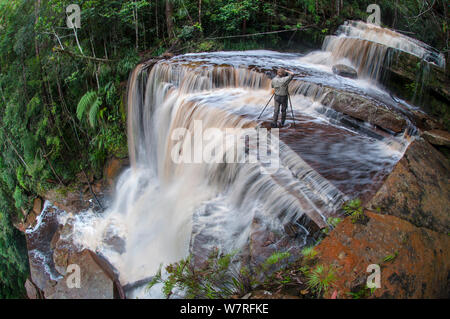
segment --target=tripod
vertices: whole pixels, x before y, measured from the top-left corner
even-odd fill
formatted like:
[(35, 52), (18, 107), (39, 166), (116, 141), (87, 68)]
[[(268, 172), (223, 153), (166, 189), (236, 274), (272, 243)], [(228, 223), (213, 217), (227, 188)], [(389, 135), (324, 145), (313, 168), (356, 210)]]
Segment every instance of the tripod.
[[(293, 111), (292, 103), (289, 93), (288, 96), (288, 108), (290, 103), (291, 111), (291, 113), (294, 126), (295, 127), (296, 127), (294, 114)], [(273, 94), (265, 106), (260, 114), (257, 119), (261, 119), (260, 118), (263, 114), (265, 111), (265, 110), (275, 95), (276, 94)]]

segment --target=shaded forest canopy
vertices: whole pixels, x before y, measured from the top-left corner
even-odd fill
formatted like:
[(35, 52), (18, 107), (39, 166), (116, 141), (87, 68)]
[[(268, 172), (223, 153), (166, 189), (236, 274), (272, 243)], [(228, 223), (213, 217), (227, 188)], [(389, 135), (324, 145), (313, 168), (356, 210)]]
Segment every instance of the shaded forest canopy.
[[(122, 158), (127, 156), (127, 151), (124, 94), (128, 74), (140, 60), (170, 52), (179, 53), (218, 50), (238, 50), (266, 48), (280, 50), (294, 50), (319, 47), (324, 37), (332, 33), (346, 20), (367, 20), (366, 7), (375, 1), (311, 0), (273, 0), (269, 1), (247, 0), (136, 0), (132, 1), (104, 0), (75, 1), (35, 0), (0, 0), (0, 257), (0, 298), (24, 297), (23, 285), (28, 273), (26, 250), (23, 236), (13, 227), (13, 223), (21, 220), (31, 208), (34, 198), (53, 188), (69, 185), (81, 170), (90, 172), (100, 179), (105, 160), (111, 156)], [(444, 53), (449, 61), (448, 2), (443, 0), (417, 1), (383, 0), (376, 3), (381, 7), (381, 24), (423, 41)], [(71, 29), (66, 26), (66, 7), (74, 2), (81, 7), (81, 29)]]

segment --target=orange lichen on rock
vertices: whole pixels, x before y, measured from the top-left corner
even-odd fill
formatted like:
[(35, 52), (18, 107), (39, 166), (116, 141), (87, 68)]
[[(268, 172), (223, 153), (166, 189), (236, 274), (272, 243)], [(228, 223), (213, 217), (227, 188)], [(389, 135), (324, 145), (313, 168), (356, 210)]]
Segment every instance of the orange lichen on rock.
[[(436, 298), (448, 296), (448, 289), (447, 280), (450, 268), (450, 239), (448, 235), (438, 233), (425, 228), (419, 228), (404, 220), (393, 216), (377, 214), (366, 210), (369, 220), (366, 225), (354, 223), (347, 217), (334, 231), (317, 246), (317, 250), (320, 254), (319, 263), (335, 265), (337, 278), (336, 284), (337, 298), (352, 298), (351, 292), (355, 293), (365, 288), (367, 279), (371, 272), (366, 272), (368, 265), (377, 264), (381, 267), (381, 287), (375, 290), (372, 296), (382, 298)], [(331, 289), (328, 294), (332, 293), (335, 289)]]

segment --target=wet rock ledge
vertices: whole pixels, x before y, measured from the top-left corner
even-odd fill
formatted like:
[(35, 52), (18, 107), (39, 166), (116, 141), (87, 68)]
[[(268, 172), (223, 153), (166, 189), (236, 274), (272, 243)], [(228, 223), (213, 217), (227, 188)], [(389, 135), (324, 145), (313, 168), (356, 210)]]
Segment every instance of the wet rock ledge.
[(320, 257), (319, 263), (331, 264), (336, 267), (338, 280), (334, 289), (329, 292), (328, 297), (334, 292), (338, 293), (337, 298), (351, 298), (349, 293), (356, 293), (364, 288), (368, 276), (367, 267), (371, 264), (378, 264), (381, 268), (381, 288), (375, 290), (371, 298), (448, 298), (450, 294), (450, 236), (450, 165), (445, 157), (424, 140), (418, 139), (411, 143), (404, 156), (397, 164), (382, 186), (367, 205), (370, 209), (365, 214), (369, 219), (366, 224), (353, 223), (349, 217), (337, 226), (317, 247)]
[[(30, 276), (25, 284), (28, 297), (34, 299), (125, 299), (125, 294), (119, 282), (117, 273), (109, 262), (96, 253), (87, 249), (82, 249), (74, 244), (70, 234), (73, 226), (70, 220), (70, 216), (90, 208), (101, 212), (104, 199), (111, 195), (114, 189), (114, 180), (125, 166), (129, 165), (128, 160), (111, 158), (106, 164), (102, 180), (96, 180), (91, 176), (80, 174), (78, 181), (74, 184), (63, 189), (53, 190), (45, 194), (45, 205), (40, 197), (35, 199), (33, 209), (28, 213), (24, 222), (16, 223), (16, 227), (25, 233), (27, 244), (30, 269)], [(72, 286), (76, 281), (74, 276), (78, 270), (74, 271), (69, 265), (78, 265), (80, 274), (79, 288)], [(64, 214), (69, 216), (69, 221), (62, 225), (59, 220)]]

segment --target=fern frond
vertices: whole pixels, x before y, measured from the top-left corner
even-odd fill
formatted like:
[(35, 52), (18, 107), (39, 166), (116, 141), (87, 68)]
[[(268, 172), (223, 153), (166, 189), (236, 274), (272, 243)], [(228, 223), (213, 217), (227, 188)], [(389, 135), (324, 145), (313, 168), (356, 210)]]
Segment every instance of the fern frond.
[(102, 103), (102, 99), (99, 97), (97, 97), (97, 98), (90, 108), (89, 113), (89, 122), (91, 126), (91, 127), (95, 128), (97, 120), (97, 115), (100, 107)]
[(97, 92), (93, 91), (89, 91), (83, 95), (78, 104), (76, 114), (77, 112), (77, 117), (81, 122), (83, 115), (86, 111), (86, 110), (90, 109), (97, 99), (98, 99)]

